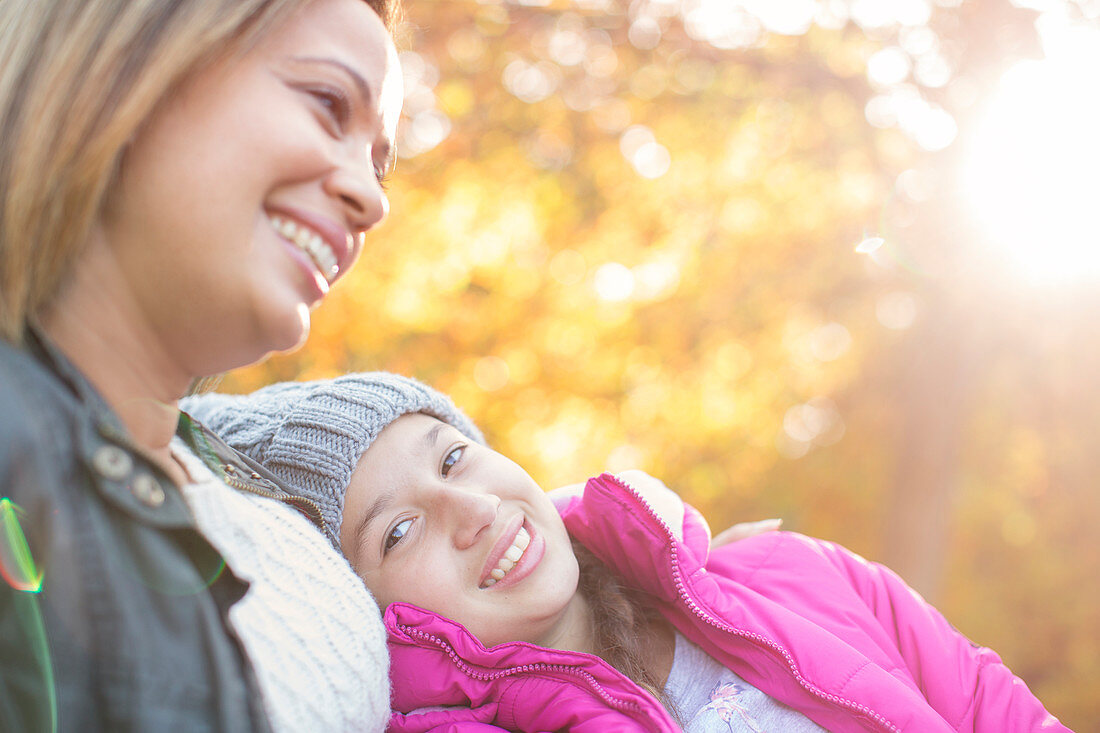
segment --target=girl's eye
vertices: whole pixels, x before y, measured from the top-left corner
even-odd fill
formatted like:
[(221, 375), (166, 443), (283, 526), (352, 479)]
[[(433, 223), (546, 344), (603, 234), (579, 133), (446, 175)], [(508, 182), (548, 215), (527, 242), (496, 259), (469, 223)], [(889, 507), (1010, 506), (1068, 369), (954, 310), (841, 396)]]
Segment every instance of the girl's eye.
[(445, 479), (452, 469), (462, 458), (466, 446), (460, 445), (454, 448), (447, 453), (444, 458), (441, 467), (441, 474)]
[(412, 519), (407, 519), (400, 522), (392, 528), (386, 538), (385, 543), (384, 552), (387, 553), (402, 540), (409, 530), (412, 523)]

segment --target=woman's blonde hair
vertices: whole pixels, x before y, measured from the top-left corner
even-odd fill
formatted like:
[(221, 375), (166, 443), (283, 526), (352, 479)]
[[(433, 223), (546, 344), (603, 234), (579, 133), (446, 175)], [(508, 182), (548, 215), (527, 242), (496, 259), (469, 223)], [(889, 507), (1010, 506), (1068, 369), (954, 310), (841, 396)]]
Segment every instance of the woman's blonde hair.
[[(1, 0), (0, 5), (0, 338), (20, 344), (27, 323), (56, 293), (88, 237), (118, 168), (128, 141), (172, 89), (202, 65), (242, 50), (310, 0)], [(393, 23), (396, 0), (365, 0), (389, 26)]]

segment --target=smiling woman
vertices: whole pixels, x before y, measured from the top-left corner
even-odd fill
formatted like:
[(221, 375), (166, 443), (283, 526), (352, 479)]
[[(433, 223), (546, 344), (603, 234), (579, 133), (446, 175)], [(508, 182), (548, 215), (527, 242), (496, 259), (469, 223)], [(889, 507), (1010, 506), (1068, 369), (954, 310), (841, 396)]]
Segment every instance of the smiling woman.
[[(345, 3), (315, 2), (293, 21), (275, 30), (248, 55), (191, 78), (153, 115), (130, 145), (86, 252), (89, 263), (47, 316), (60, 330), (69, 324), (67, 303), (107, 289), (131, 294), (123, 306), (141, 313), (127, 318), (156, 322), (159, 332), (156, 346), (190, 378), (250, 363), (269, 352), (296, 347), (308, 333), (309, 311), (358, 257), (364, 233), (384, 217), (387, 206), (378, 175), (388, 169), (400, 97), (392, 44), (383, 44), (384, 32), (376, 17), (359, 18), (368, 8), (350, 0)], [(181, 297), (193, 298), (191, 308), (178, 308)], [(377, 39), (375, 44), (362, 44), (362, 37)]]
[[(247, 364), (304, 341), (311, 311), (361, 255), (366, 233), (384, 219), (388, 207), (381, 180), (389, 169), (403, 89), (388, 26), (395, 10), (391, 0), (37, 0), (0, 3), (0, 490), (0, 658), (0, 730), (258, 730), (275, 729), (380, 730), (389, 704), (376, 605), (318, 531), (321, 519), (274, 499), (289, 498), (272, 478), (179, 414), (176, 403), (196, 378)], [(360, 681), (355, 697), (339, 694), (350, 681)]]

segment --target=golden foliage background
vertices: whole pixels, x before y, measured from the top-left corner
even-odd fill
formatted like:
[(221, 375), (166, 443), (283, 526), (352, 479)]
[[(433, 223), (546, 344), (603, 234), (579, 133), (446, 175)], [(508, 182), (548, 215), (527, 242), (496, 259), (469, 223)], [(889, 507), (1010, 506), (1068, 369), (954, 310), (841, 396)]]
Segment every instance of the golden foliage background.
[[(1076, 730), (1095, 730), (1100, 716), (1100, 555), (1097, 551), (1100, 388), (1100, 311), (1096, 286), (1042, 290), (1012, 284), (994, 245), (976, 227), (952, 183), (977, 104), (1007, 63), (1035, 53), (1033, 13), (993, 0), (929, 4), (922, 22), (860, 23), (852, 3), (818, 2), (816, 23), (782, 36), (735, 2), (740, 25), (713, 39), (688, 20), (705, 2), (589, 0), (575, 3), (413, 2), (403, 32), (407, 116), (388, 222), (370, 237), (360, 263), (317, 312), (307, 347), (229, 376), (221, 388), (241, 392), (275, 380), (330, 376), (351, 370), (385, 369), (416, 376), (451, 394), (502, 452), (515, 458), (548, 488), (606, 470), (640, 467), (659, 477), (704, 511), (716, 529), (746, 519), (782, 516), (787, 528), (835, 540), (897, 569), (971, 639), (996, 649), (1057, 716)], [(911, 48), (923, 28), (952, 73), (943, 83), (900, 82), (929, 105), (950, 112), (959, 130), (952, 144), (929, 152), (905, 125), (869, 124), (871, 100), (888, 92), (868, 79), (868, 59), (883, 48)], [(885, 241), (871, 256), (853, 250), (870, 235)]]

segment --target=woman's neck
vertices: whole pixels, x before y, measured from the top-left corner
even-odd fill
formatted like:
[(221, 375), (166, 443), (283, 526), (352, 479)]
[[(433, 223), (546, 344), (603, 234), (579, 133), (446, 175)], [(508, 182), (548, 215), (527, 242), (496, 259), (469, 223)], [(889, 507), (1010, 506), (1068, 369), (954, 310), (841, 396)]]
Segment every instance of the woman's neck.
[(183, 478), (182, 471), (171, 455), (169, 444), (175, 432), (178, 416), (177, 401), (186, 391), (192, 379), (166, 353), (159, 338), (131, 299), (127, 297), (128, 290), (109, 263), (103, 261), (107, 255), (93, 251), (86, 255), (60, 294), (38, 317), (46, 335), (73, 363), (97, 390), (119, 418), (136, 444), (177, 481)]

